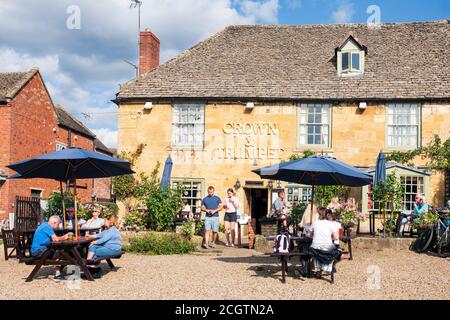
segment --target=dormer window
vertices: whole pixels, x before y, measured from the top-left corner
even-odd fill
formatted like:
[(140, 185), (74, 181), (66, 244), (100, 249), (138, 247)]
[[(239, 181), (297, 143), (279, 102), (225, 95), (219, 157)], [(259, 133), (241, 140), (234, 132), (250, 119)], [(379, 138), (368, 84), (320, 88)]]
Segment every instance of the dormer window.
[(336, 49), (337, 61), (337, 71), (339, 76), (345, 76), (362, 75), (364, 71), (364, 59), (366, 51), (366, 48), (358, 43), (351, 35), (340, 47)]

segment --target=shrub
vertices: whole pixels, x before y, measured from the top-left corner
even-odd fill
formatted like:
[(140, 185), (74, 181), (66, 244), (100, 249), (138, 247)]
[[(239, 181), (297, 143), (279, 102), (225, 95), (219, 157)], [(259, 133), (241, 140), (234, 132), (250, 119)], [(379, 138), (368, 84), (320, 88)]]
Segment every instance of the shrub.
[(145, 230), (148, 224), (148, 215), (143, 211), (137, 210), (133, 210), (129, 212), (128, 212), (126, 216), (125, 217), (124, 226), (127, 227), (134, 229), (136, 231)]
[(175, 233), (164, 233), (150, 232), (143, 236), (137, 236), (129, 239), (129, 245), (124, 248), (126, 251), (131, 252), (150, 255), (161, 255), (184, 254), (188, 254), (196, 249), (196, 244)]
[[(61, 193), (59, 192), (54, 192), (49, 196), (48, 201), (48, 207), (45, 213), (44, 214), (44, 218), (47, 219), (51, 216), (56, 215), (62, 217), (62, 200)], [(64, 203), (66, 208), (68, 207), (72, 207), (74, 206), (73, 195), (69, 192), (65, 192), (64, 195)]]
[(225, 233), (225, 228), (224, 224), (221, 223), (219, 226), (219, 232), (224, 233)]
[[(91, 218), (93, 209), (97, 207), (100, 207), (102, 212), (101, 213), (101, 217), (105, 217), (110, 214), (114, 215), (117, 219), (119, 209), (116, 203), (110, 202), (85, 202), (80, 205), (80, 208), (84, 210), (84, 212), (80, 213), (79, 211), (80, 218), (86, 219), (86, 220)], [(85, 216), (81, 216), (82, 213)]]
[(180, 235), (189, 240), (192, 239), (192, 238), (194, 234), (194, 222), (192, 221), (184, 221), (180, 229)]
[(202, 236), (204, 235), (204, 221), (200, 220), (201, 221), (196, 221), (195, 224), (195, 235)]

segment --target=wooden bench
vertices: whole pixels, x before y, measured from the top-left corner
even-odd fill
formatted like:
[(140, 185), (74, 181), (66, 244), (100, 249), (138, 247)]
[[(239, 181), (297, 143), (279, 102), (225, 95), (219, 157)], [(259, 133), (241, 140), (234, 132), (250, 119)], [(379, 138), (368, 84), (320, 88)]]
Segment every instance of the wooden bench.
[(298, 252), (292, 251), (293, 252), (283, 253), (274, 253), (268, 254), (272, 257), (276, 257), (280, 258), (282, 273), (282, 277), (281, 282), (284, 283), (286, 282), (285, 277), (288, 270), (287, 262), (289, 258), (296, 257), (307, 257), (308, 265), (309, 263), (308, 270), (308, 277), (311, 277), (311, 255), (307, 253)]
[(126, 253), (122, 251), (122, 253), (118, 255), (114, 256), (107, 256), (103, 257), (93, 260), (86, 260), (86, 263), (88, 266), (93, 265), (98, 265), (102, 260), (106, 260), (107, 263), (111, 270), (113, 270), (116, 268), (111, 260), (112, 259), (120, 259), (123, 254), (125, 254)]

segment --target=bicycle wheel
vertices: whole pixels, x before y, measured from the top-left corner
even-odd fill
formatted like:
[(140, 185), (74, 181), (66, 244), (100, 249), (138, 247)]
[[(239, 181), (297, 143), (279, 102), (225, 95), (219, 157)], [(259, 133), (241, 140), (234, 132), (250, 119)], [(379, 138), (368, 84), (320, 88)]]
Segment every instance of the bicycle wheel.
[(426, 252), (432, 241), (434, 234), (434, 228), (428, 228), (424, 230), (416, 240), (413, 247), (414, 251), (421, 253)]

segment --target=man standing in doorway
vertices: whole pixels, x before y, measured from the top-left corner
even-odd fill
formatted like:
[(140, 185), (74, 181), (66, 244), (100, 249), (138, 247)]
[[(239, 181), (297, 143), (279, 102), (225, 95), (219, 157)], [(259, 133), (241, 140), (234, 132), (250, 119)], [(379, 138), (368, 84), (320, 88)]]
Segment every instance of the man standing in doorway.
[[(214, 195), (214, 186), (209, 186), (207, 191), (208, 195), (202, 200), (201, 207), (202, 211), (206, 212), (205, 221), (205, 241), (202, 248), (208, 248), (208, 246), (215, 249), (215, 242), (216, 242), (219, 229), (219, 213), (223, 207), (221, 199), (218, 196)], [(212, 240), (210, 245), (209, 241), (210, 237)]]
[(278, 190), (278, 198), (273, 202), (272, 207), (272, 217), (276, 217), (280, 219), (284, 228), (287, 229), (288, 226), (287, 221), (287, 211), (286, 209), (292, 208), (292, 204), (288, 203), (285, 199), (285, 192), (284, 190), (280, 190), (279, 192)]

